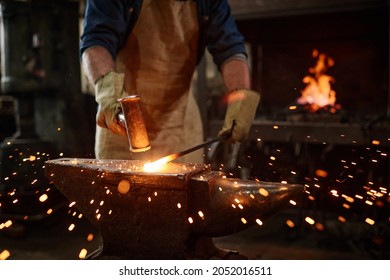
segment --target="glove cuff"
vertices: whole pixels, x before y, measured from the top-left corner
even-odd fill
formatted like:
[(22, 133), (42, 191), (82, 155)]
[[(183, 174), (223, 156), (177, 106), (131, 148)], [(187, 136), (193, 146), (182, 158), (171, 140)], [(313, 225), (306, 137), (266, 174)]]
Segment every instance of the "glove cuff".
[(123, 88), (124, 84), (124, 74), (115, 72), (114, 71), (110, 71), (97, 80), (95, 87), (95, 99), (99, 104), (104, 103), (107, 101), (115, 101), (122, 97)]
[(231, 139), (234, 141), (238, 141), (242, 142), (247, 138), (250, 128), (255, 117), (257, 108), (260, 101), (260, 94), (254, 91), (246, 89), (238, 89), (229, 93), (227, 97), (227, 101), (228, 105), (227, 109), (224, 123), (223, 128), (220, 134), (226, 134), (230, 129), (232, 132)]

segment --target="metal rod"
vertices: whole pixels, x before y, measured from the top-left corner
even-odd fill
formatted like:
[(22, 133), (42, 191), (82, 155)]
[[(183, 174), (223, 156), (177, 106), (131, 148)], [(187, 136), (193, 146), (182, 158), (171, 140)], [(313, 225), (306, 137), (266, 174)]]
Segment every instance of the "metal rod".
[(176, 153), (171, 154), (163, 157), (155, 161), (151, 163), (158, 163), (156, 162), (166, 163), (192, 152), (199, 149), (207, 146), (215, 142), (221, 141), (222, 140), (226, 138), (224, 136), (220, 136), (220, 137), (215, 138), (202, 143), (196, 146), (190, 148), (186, 150)]
[(207, 141), (203, 143), (188, 149), (177, 153), (178, 156), (176, 158), (187, 154), (192, 152), (201, 148), (203, 148), (215, 142), (221, 141), (224, 138), (222, 137), (218, 137)]

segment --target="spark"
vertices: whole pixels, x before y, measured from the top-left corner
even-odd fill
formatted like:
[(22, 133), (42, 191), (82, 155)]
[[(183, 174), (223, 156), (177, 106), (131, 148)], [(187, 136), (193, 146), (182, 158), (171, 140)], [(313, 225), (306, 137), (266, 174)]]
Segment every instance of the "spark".
[(323, 231), (325, 229), (324, 225), (323, 225), (320, 223), (316, 223), (315, 226), (316, 229), (320, 231)]
[(39, 197), (39, 201), (41, 202), (45, 202), (48, 198), (48, 195), (47, 194), (43, 194)]
[(240, 204), (238, 204), (238, 207), (242, 210), (244, 207)]
[(267, 190), (263, 188), (260, 188), (259, 191), (260, 195), (265, 196), (263, 197), (267, 197), (269, 194)]
[(342, 196), (347, 202), (352, 203), (354, 202), (354, 199), (353, 198), (348, 196), (344, 194), (342, 194)]
[(308, 217), (307, 218), (306, 216), (305, 221), (311, 225), (314, 225), (315, 223), (315, 222), (312, 218)]
[(75, 227), (74, 223), (73, 225), (72, 223), (68, 228), (69, 231), (72, 231)]
[(189, 217), (188, 220), (191, 225), (193, 222), (193, 221), (192, 217)]
[(181, 209), (180, 208), (182, 207), (180, 203), (177, 203), (177, 208)]
[(80, 252), (79, 254), (79, 258), (81, 259), (85, 259), (85, 258), (87, 255), (87, 250), (83, 248)]
[(316, 176), (324, 178), (328, 177), (328, 172), (324, 170), (318, 169), (317, 169), (315, 173), (316, 173)]
[(296, 205), (298, 204), (294, 201), (292, 199), (291, 201), (290, 199), (289, 203), (295, 206)]
[(118, 187), (118, 192), (122, 194), (125, 194), (129, 192), (130, 188), (130, 182), (126, 180), (121, 180), (119, 183), (117, 189)]
[(242, 217), (241, 220), (241, 221), (243, 224), (247, 224), (247, 220), (246, 219)]
[(260, 226), (264, 224), (263, 223), (260, 219), (256, 219), (256, 223)]
[(290, 228), (294, 228), (295, 227), (295, 223), (294, 222), (290, 220), (286, 220), (287, 227), (288, 225)]
[(70, 208), (76, 204), (76, 202), (74, 201), (69, 204), (69, 208)]
[(91, 232), (89, 235), (88, 233), (87, 240), (88, 242), (89, 240), (89, 242), (93, 240), (94, 238), (94, 236)]
[(344, 223), (345, 221), (346, 223), (346, 219), (344, 217), (340, 216), (338, 216), (338, 219), (339, 221)]
[(375, 223), (375, 221), (369, 218), (367, 218), (366, 217), (365, 222), (370, 225), (374, 225)]
[(5, 260), (9, 258), (11, 254), (10, 253), (8, 250), (5, 250), (1, 252), (0, 255), (0, 260)]
[(204, 215), (202, 211), (198, 211), (198, 213), (199, 217), (203, 220), (204, 219)]
[(49, 208), (51, 209), (48, 209), (46, 213), (49, 215), (53, 213), (53, 209)]

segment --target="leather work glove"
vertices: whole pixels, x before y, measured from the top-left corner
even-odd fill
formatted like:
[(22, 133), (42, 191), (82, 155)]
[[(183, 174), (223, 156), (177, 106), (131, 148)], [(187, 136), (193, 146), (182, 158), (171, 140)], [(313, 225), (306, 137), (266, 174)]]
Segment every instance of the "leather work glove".
[(231, 142), (242, 142), (246, 140), (248, 136), (252, 123), (255, 117), (257, 108), (260, 100), (260, 93), (250, 90), (243, 89), (241, 90), (236, 90), (230, 93), (227, 98), (227, 102), (228, 104), (223, 127), (219, 132), (218, 136), (227, 137), (226, 139)]
[(124, 82), (124, 73), (109, 72), (98, 79), (95, 85), (95, 99), (98, 104), (98, 110), (96, 118), (96, 121), (99, 126), (108, 129), (114, 133), (119, 134), (126, 135), (126, 131), (124, 127), (119, 124), (117, 118), (118, 113), (121, 112), (121, 106), (117, 99), (122, 97), (123, 86)]

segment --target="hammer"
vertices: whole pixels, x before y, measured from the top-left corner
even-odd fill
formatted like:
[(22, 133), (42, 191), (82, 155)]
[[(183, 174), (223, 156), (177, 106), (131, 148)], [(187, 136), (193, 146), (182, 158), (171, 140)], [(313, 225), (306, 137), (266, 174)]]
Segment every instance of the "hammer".
[(130, 95), (117, 100), (120, 102), (122, 111), (117, 115), (117, 119), (120, 124), (125, 127), (127, 133), (129, 144), (129, 150), (133, 152), (143, 152), (148, 150), (151, 148), (146, 128), (144, 121), (142, 112), (140, 104), (140, 95)]

